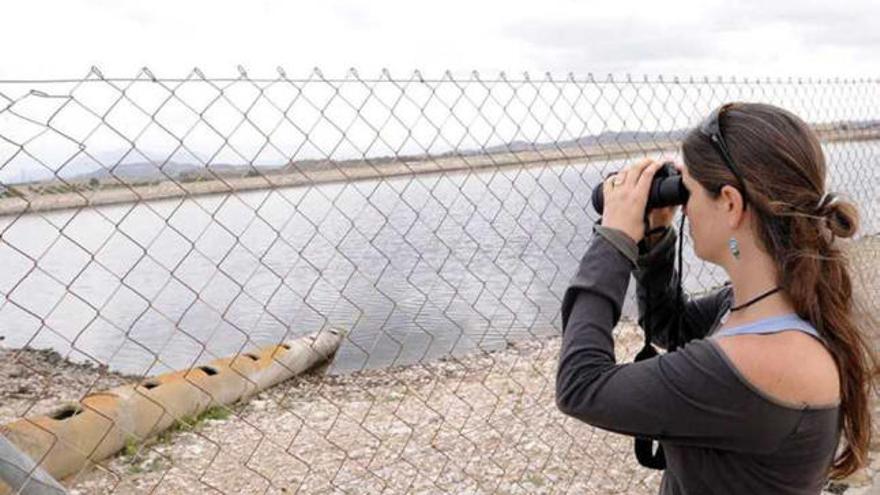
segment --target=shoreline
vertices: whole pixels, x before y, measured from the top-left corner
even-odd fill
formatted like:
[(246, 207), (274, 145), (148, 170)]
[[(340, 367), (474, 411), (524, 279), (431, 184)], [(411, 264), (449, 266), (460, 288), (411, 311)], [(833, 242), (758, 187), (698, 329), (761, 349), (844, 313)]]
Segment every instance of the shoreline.
[(125, 185), (109, 189), (93, 190), (85, 188), (78, 193), (43, 194), (17, 191), (22, 195), (0, 199), (0, 217), (21, 214), (177, 198), (215, 195), (280, 188), (324, 185), (390, 178), (448, 173), (460, 173), (498, 168), (528, 168), (612, 159), (626, 156), (632, 153), (669, 150), (677, 145), (670, 142), (664, 144), (624, 146), (612, 151), (596, 148), (596, 154), (586, 153), (581, 148), (576, 155), (568, 155), (563, 151), (552, 150), (552, 157), (543, 152), (523, 152), (430, 158), (409, 161), (405, 159), (372, 165), (369, 160), (341, 166), (329, 161), (319, 166), (310, 165), (302, 170), (266, 173), (248, 177), (225, 177), (221, 174), (211, 180), (186, 181), (166, 179), (158, 183)]
[[(558, 147), (554, 149), (435, 157), (405, 157), (377, 164), (378, 159), (338, 162), (328, 160), (299, 169), (294, 164), (283, 167), (281, 172), (259, 173), (251, 177), (216, 175), (213, 179), (192, 181), (167, 179), (157, 182), (129, 184), (114, 178), (119, 185), (109, 189), (94, 189), (83, 183), (72, 181), (63, 186), (76, 188), (77, 192), (47, 194), (31, 191), (29, 187), (45, 187), (55, 183), (43, 183), (8, 186), (16, 193), (0, 198), (0, 217), (23, 214), (155, 200), (213, 195), (278, 188), (310, 186), (408, 176), (428, 175), (442, 173), (460, 173), (498, 168), (554, 166), (616, 159), (653, 152), (677, 150), (681, 141), (671, 140), (658, 140), (646, 142), (616, 143), (605, 145)], [(816, 130), (823, 142), (851, 142), (880, 140), (880, 131), (870, 129), (866, 131)]]

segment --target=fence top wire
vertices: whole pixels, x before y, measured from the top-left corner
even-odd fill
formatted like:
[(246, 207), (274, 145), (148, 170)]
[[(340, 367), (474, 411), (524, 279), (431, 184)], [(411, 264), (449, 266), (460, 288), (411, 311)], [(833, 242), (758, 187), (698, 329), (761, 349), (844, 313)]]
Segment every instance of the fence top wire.
[(408, 75), (394, 76), (389, 69), (381, 69), (379, 77), (361, 77), (355, 68), (348, 68), (346, 77), (326, 77), (320, 68), (313, 68), (310, 76), (288, 77), (286, 70), (281, 67), (276, 68), (279, 77), (250, 77), (245, 69), (238, 66), (239, 77), (208, 77), (199, 67), (193, 68), (188, 77), (158, 77), (147, 67), (142, 68), (135, 77), (106, 77), (100, 69), (93, 66), (83, 78), (48, 78), (0, 79), (0, 84), (47, 84), (97, 82), (131, 82), (146, 81), (175, 83), (191, 81), (195, 79), (209, 79), (216, 82), (226, 82), (247, 81), (261, 83), (283, 81), (303, 83), (313, 81), (317, 78), (324, 82), (336, 83), (357, 80), (369, 83), (396, 81), (409, 79), (424, 83), (469, 82), (497, 83), (504, 82), (522, 83), (539, 81), (563, 83), (615, 84), (624, 82), (632, 84), (706, 84), (710, 83), (753, 84), (839, 84), (880, 83), (880, 76), (847, 77), (789, 76), (684, 75), (612, 74), (599, 75), (590, 72), (580, 75), (570, 72), (561, 77), (545, 72), (536, 78), (527, 71), (514, 75), (508, 75), (504, 70), (485, 78), (475, 69), (463, 75), (455, 75), (451, 70), (445, 70), (442, 77), (427, 77), (419, 70), (414, 70)]

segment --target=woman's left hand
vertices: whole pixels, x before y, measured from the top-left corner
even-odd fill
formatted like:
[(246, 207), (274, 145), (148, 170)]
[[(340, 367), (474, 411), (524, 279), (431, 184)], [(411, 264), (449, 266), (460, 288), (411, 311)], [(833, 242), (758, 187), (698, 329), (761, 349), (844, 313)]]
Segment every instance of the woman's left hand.
[(604, 181), (603, 186), (604, 206), (602, 221), (603, 226), (620, 230), (627, 234), (637, 243), (644, 237), (644, 216), (651, 185), (655, 172), (662, 167), (662, 163), (650, 159), (646, 159), (623, 169)]

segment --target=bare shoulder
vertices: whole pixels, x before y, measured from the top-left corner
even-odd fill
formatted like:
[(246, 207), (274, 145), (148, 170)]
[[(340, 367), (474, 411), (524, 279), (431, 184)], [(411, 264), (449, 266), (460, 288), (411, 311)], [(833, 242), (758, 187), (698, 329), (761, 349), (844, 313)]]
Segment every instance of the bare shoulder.
[(820, 342), (808, 335), (795, 330), (763, 335), (736, 335), (717, 338), (715, 341), (744, 378), (763, 393), (783, 402), (797, 405), (806, 404), (816, 406), (825, 406), (839, 402), (840, 395), (838, 369), (831, 354)]

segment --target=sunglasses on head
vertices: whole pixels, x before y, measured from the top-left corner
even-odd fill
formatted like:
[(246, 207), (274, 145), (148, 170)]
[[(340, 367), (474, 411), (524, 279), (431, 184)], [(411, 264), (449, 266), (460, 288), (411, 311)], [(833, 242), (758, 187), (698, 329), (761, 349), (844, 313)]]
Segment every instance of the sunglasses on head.
[(709, 116), (700, 126), (700, 132), (709, 138), (713, 145), (722, 157), (726, 165), (736, 177), (740, 184), (744, 202), (743, 208), (745, 210), (749, 201), (744, 181), (730, 154), (722, 133), (720, 127), (719, 119), (722, 114), (730, 108), (734, 106), (734, 103), (727, 103), (715, 109)]

